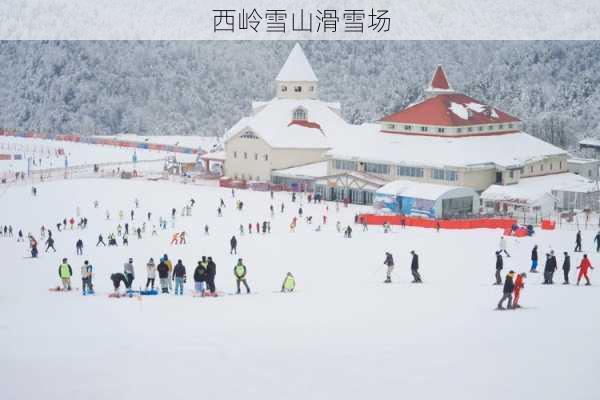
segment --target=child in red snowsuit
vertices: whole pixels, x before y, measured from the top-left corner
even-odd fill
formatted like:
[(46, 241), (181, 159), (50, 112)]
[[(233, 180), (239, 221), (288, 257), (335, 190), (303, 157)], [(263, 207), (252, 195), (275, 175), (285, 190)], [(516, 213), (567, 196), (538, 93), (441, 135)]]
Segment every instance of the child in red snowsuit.
[(514, 295), (513, 308), (520, 308), (519, 302), (521, 289), (524, 288), (524, 280), (526, 277), (526, 273), (523, 272), (518, 275), (517, 276), (514, 283)]
[(577, 281), (577, 285), (579, 285), (581, 278), (584, 277), (587, 281), (586, 285), (591, 285), (588, 275), (587, 275), (589, 268), (593, 268), (588, 258), (587, 259), (587, 254), (584, 254), (584, 255), (579, 267), (576, 268), (580, 270), (578, 276)]

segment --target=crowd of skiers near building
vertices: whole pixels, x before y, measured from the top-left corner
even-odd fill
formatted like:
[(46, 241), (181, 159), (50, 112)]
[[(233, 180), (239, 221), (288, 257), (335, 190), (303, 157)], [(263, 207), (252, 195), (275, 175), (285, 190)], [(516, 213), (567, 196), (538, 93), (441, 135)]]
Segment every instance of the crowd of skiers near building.
[[(499, 244), (499, 248), (495, 253), (496, 257), (495, 270), (495, 285), (503, 285), (502, 296), (497, 306), (498, 309), (505, 309), (504, 304), (506, 300), (508, 309), (520, 308), (520, 294), (527, 276), (526, 272), (517, 273), (511, 269), (506, 275), (503, 284), (501, 272), (504, 268), (503, 253), (506, 257), (510, 257), (507, 247), (506, 239), (502, 235)], [(554, 285), (554, 273), (559, 269), (557, 259), (554, 250), (549, 250), (545, 255), (545, 259), (543, 269), (543, 285)], [(586, 281), (585, 286), (591, 285), (589, 270), (593, 268), (587, 254), (584, 254), (575, 270), (578, 270), (576, 284), (579, 285), (583, 278)], [(563, 260), (562, 264), (563, 280), (562, 284), (566, 285), (570, 284), (570, 273), (572, 268), (571, 257), (568, 251), (563, 251)], [(538, 269), (539, 263), (538, 245), (534, 245), (531, 254), (531, 265), (528, 273), (539, 273)], [(582, 252), (582, 235), (580, 230), (576, 234), (574, 252), (578, 253)], [(600, 231), (594, 236), (594, 241), (596, 245), (596, 252), (600, 252)]]

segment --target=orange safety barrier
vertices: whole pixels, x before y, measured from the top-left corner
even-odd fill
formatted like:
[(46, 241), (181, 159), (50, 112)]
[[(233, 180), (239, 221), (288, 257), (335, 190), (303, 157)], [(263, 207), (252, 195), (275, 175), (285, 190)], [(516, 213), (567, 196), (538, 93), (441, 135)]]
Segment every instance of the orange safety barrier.
[(382, 225), (386, 222), (391, 225), (402, 225), (402, 220), (406, 226), (411, 226), (429, 228), (437, 228), (438, 224), (441, 229), (478, 229), (482, 228), (511, 230), (512, 226), (517, 224), (517, 220), (508, 218), (496, 219), (491, 218), (473, 219), (439, 220), (416, 217), (412, 217), (399, 215), (386, 215), (363, 214), (359, 215), (359, 222), (365, 222), (369, 225)]
[(556, 223), (555, 221), (547, 220), (542, 220), (541, 225), (541, 229), (546, 230), (554, 230), (555, 228)]

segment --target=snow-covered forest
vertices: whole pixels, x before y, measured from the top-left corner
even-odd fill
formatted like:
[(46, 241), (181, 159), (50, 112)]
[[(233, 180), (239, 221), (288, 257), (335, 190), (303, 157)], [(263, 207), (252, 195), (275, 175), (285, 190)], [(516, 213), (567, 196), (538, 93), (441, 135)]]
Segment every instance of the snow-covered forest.
[[(286, 41), (222, 42), (141, 42), (121, 41), (91, 42), (64, 41), (60, 42), (0, 42), (0, 127), (47, 132), (68, 132), (86, 134), (126, 132), (145, 134), (178, 134), (219, 135), (249, 111), (251, 101), (271, 99), (274, 92), (273, 80), (295, 42)], [(345, 118), (354, 123), (374, 121), (419, 99), (437, 63), (443, 64), (454, 88), (494, 105), (522, 119), (528, 132), (562, 146), (573, 147), (577, 139), (598, 134), (600, 114), (600, 42), (424, 42), (314, 41), (301, 44), (320, 80), (320, 97), (325, 100), (341, 102)]]

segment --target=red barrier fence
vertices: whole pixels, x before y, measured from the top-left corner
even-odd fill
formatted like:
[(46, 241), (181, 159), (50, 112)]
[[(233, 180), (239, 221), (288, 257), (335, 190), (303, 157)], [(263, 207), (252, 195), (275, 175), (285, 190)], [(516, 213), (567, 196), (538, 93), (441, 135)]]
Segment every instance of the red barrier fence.
[(369, 225), (382, 225), (386, 222), (391, 225), (402, 225), (403, 219), (406, 226), (411, 226), (429, 228), (437, 228), (438, 222), (441, 229), (479, 229), (483, 228), (496, 229), (511, 229), (513, 225), (517, 224), (517, 220), (508, 218), (498, 219), (486, 218), (476, 219), (439, 220), (397, 215), (387, 215), (361, 214), (358, 221), (365, 222)]

